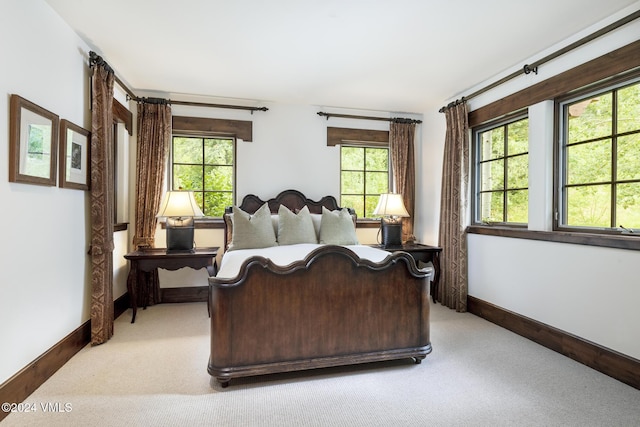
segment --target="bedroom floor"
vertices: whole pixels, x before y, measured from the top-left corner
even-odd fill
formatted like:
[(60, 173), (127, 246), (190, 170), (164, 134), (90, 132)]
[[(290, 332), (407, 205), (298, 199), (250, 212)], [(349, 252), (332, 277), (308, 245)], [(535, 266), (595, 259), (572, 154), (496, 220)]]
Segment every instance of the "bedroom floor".
[(180, 425), (259, 426), (383, 426), (387, 425), (420, 426), (631, 426), (640, 423), (640, 391), (615, 380), (468, 313), (457, 313), (439, 305), (432, 305), (432, 353), (418, 366), (408, 360), (232, 380), (227, 390), (210, 381), (206, 370), (209, 351), (209, 322), (205, 303), (155, 305), (137, 313), (136, 324), (131, 324), (131, 310), (116, 319), (115, 335), (108, 343), (95, 347), (87, 346), (24, 402), (35, 404), (36, 412), (10, 414), (1, 424), (5, 426), (85, 426), (145, 425), (166, 426)]

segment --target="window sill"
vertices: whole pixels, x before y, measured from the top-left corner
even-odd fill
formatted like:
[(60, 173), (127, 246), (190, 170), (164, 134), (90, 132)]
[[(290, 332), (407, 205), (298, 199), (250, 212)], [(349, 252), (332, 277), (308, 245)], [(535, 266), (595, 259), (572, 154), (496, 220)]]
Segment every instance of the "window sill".
[(588, 233), (581, 233), (561, 231), (535, 231), (505, 227), (472, 225), (467, 228), (467, 233), (474, 234), (535, 240), (584, 245), (632, 250), (640, 250), (640, 236), (620, 235), (608, 235)]
[(380, 226), (380, 220), (376, 219), (356, 219), (356, 228), (379, 228)]

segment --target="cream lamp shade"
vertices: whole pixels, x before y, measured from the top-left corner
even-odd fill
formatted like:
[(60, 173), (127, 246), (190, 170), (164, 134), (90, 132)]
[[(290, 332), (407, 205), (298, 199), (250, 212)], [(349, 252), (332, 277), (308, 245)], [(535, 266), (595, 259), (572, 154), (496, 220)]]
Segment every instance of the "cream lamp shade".
[(401, 194), (391, 193), (387, 193), (385, 194), (381, 194), (378, 204), (374, 210), (373, 214), (377, 216), (394, 217), (410, 217), (404, 205)]
[(196, 202), (192, 191), (167, 191), (164, 197), (157, 215), (157, 217), (203, 217), (204, 215)]

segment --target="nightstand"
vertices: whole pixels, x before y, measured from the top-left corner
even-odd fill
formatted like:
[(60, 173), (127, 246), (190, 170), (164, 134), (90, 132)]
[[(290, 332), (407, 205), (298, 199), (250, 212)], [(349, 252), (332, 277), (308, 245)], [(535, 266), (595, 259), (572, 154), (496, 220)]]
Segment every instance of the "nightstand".
[(434, 277), (431, 283), (431, 293), (432, 299), (435, 303), (440, 277), (440, 265), (439, 258), (442, 247), (432, 246), (416, 243), (402, 245), (385, 247), (379, 244), (369, 245), (370, 246), (391, 252), (398, 251), (403, 251), (409, 253), (417, 261), (415, 262), (421, 261), (425, 263), (430, 262), (433, 264), (434, 270)]
[(130, 261), (130, 267), (127, 284), (133, 314), (131, 323), (135, 322), (137, 311), (138, 292), (141, 293), (144, 302), (143, 309), (146, 309), (146, 303), (150, 290), (144, 273), (147, 273), (158, 269), (175, 270), (185, 267), (189, 267), (196, 270), (202, 268), (206, 268), (210, 277), (215, 276), (217, 272), (216, 256), (219, 249), (218, 247), (211, 247), (209, 248), (198, 248), (193, 251), (169, 251), (165, 248), (153, 248), (142, 250), (138, 250), (127, 254), (123, 257)]

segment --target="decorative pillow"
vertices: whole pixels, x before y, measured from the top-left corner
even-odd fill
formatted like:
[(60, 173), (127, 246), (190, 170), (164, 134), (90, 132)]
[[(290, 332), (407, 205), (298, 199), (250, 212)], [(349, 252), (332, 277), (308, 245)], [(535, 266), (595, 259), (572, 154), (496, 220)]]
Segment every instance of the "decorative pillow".
[(233, 226), (233, 237), (228, 249), (229, 250), (260, 248), (277, 246), (276, 238), (272, 224), (271, 213), (268, 204), (266, 203), (252, 215), (245, 212), (236, 206), (233, 207), (234, 214), (232, 218)]
[(277, 239), (279, 245), (288, 245), (302, 243), (317, 243), (317, 238), (309, 210), (307, 206), (301, 209), (298, 214), (291, 212), (285, 205), (280, 205), (278, 213), (279, 220), (278, 225), (278, 235)]
[(351, 214), (345, 209), (331, 211), (323, 207), (319, 239), (320, 243), (339, 245), (354, 245), (359, 244), (356, 236), (354, 223)]

